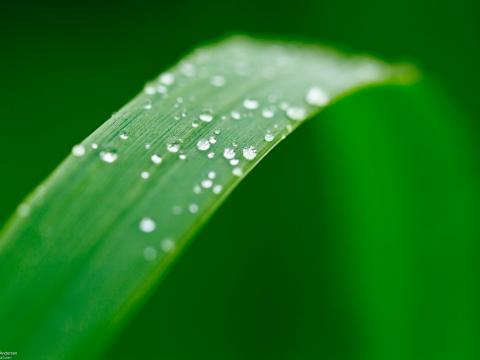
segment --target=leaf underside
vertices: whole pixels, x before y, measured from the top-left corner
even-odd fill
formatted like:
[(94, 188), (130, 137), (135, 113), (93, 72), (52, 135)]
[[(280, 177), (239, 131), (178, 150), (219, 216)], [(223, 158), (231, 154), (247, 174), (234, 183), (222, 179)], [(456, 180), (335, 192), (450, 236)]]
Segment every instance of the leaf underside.
[(305, 120), (349, 92), (367, 86), (406, 79), (405, 69), (388, 65), (368, 57), (349, 57), (331, 50), (312, 46), (267, 42), (236, 37), (195, 51), (157, 79), (147, 84), (142, 92), (73, 150), (71, 155), (20, 206), (1, 234), (0, 245), (0, 323), (12, 325), (0, 327), (1, 347), (19, 350), (24, 358), (39, 358), (39, 348), (44, 358), (84, 358), (98, 355), (134, 308), (156, 283), (169, 264), (179, 253), (191, 237), (247, 173), (276, 145)]

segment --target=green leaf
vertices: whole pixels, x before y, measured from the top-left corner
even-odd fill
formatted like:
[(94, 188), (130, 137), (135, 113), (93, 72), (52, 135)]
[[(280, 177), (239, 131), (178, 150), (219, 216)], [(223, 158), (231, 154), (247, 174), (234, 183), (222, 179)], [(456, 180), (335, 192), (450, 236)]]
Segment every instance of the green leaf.
[[(9, 325), (0, 328), (0, 346), (20, 352), (24, 358), (89, 358), (99, 354), (144, 298), (190, 239), (246, 174), (277, 144), (304, 121), (332, 102), (353, 90), (379, 83), (407, 81), (414, 74), (409, 68), (392, 66), (367, 57), (349, 57), (328, 49), (312, 46), (265, 42), (236, 37), (226, 41), (197, 50), (167, 72), (148, 84), (140, 94), (79, 145), (73, 147), (72, 153), (59, 167), (19, 208), (2, 233), (0, 243), (0, 323)], [(249, 216), (248, 211), (239, 220), (239, 226), (248, 226)]]

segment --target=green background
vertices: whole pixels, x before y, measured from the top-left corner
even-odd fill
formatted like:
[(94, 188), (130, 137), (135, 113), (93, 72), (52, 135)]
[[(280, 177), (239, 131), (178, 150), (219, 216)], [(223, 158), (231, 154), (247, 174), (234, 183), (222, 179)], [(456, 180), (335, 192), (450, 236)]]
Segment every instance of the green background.
[(473, 359), (480, 357), (478, 290), (478, 241), (479, 237), (478, 106), (480, 14), (477, 1), (292, 1), (119, 1), (101, 2), (10, 1), (0, 4), (0, 104), (2, 130), (0, 134), (0, 223), (4, 223), (21, 199), (54, 169), (75, 144), (89, 134), (142, 88), (143, 84), (199, 44), (236, 32), (286, 39), (318, 41), (350, 51), (371, 53), (391, 61), (406, 61), (416, 63), (425, 75), (416, 86), (372, 89), (343, 100), (301, 128), (275, 151), (249, 176), (193, 242), (105, 357), (111, 359)]

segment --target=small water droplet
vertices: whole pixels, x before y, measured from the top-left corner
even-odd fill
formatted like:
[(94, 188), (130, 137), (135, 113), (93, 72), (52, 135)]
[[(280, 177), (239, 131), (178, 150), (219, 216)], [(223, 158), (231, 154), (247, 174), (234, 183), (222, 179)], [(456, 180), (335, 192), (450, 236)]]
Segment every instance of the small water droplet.
[(219, 75), (215, 75), (217, 76), (213, 76), (210, 81), (211, 84), (216, 87), (221, 87), (225, 85), (226, 81), (224, 77)]
[(199, 115), (199, 119), (204, 122), (211, 122), (213, 119), (213, 115), (212, 115), (208, 113), (203, 113)]
[(146, 104), (145, 103), (144, 108), (145, 110), (149, 110), (152, 109), (152, 104), (150, 102)]
[(195, 185), (193, 189), (193, 192), (196, 194), (200, 194), (202, 190), (201, 186), (197, 185)]
[(233, 169), (232, 172), (233, 175), (238, 177), (241, 176), (242, 176), (243, 172), (241, 168), (236, 167), (236, 168)]
[(212, 159), (215, 155), (215, 153), (213, 152), (209, 152), (207, 156), (208, 156), (208, 158)]
[(149, 150), (151, 148), (151, 144), (147, 144), (149, 143), (145, 144), (145, 149)]
[(236, 111), (232, 111), (231, 114), (230, 114), (233, 119), (238, 120), (242, 117), (241, 116), (240, 112)]
[(246, 109), (250, 110), (254, 110), (258, 108), (259, 104), (257, 100), (253, 99), (246, 99), (243, 101), (243, 105)]
[(208, 178), (213, 180), (214, 179), (216, 178), (216, 172), (214, 171), (210, 171), (208, 174)]
[(144, 252), (143, 253), (145, 260), (150, 262), (155, 260), (157, 257), (157, 250), (154, 248), (150, 246), (144, 248)]
[(205, 179), (201, 181), (201, 186), (206, 189), (211, 188), (213, 184), (212, 180), (208, 179)]
[(186, 160), (187, 159), (187, 155), (183, 153), (179, 155), (179, 159), (182, 160)]
[(216, 142), (217, 141), (215, 136), (210, 136), (209, 139), (210, 144), (215, 144)]
[(201, 151), (205, 151), (209, 149), (210, 147), (210, 142), (206, 139), (200, 139), (197, 143), (197, 149)]
[(265, 118), (273, 118), (275, 114), (274, 110), (272, 109), (274, 108), (266, 108), (262, 110), (262, 116)]
[(197, 204), (193, 203), (191, 204), (190, 204), (188, 208), (191, 213), (194, 214), (198, 212), (199, 208)]
[(222, 132), (221, 131), (220, 129), (215, 129), (214, 134), (218, 135)]
[(289, 107), (286, 111), (287, 116), (292, 120), (299, 121), (301, 121), (305, 119), (306, 117), (306, 110), (302, 107)]
[(165, 73), (161, 75), (159, 81), (166, 85), (170, 85), (174, 83), (175, 79), (175, 78), (174, 74), (170, 73)]
[(165, 239), (161, 241), (160, 247), (163, 252), (168, 253), (174, 250), (175, 248), (175, 244), (172, 239), (168, 238)]
[(156, 91), (155, 87), (151, 85), (147, 85), (146, 87), (145, 85), (144, 92), (148, 95), (154, 95)]
[(256, 157), (257, 153), (256, 148), (252, 146), (250, 146), (248, 147), (243, 149), (243, 157), (248, 160), (252, 160)]
[(146, 179), (145, 180), (149, 178), (150, 177), (150, 173), (147, 171), (142, 171), (140, 175), (142, 179)]
[(168, 152), (173, 153), (177, 153), (180, 149), (180, 144), (178, 143), (167, 143), (166, 147)]
[(213, 188), (213, 192), (214, 194), (218, 194), (221, 193), (222, 189), (223, 191), (223, 186), (221, 185), (215, 185)]
[(308, 91), (306, 95), (305, 100), (307, 103), (313, 106), (323, 106), (327, 105), (330, 100), (329, 96), (322, 88), (318, 87), (313, 87), (308, 90)]
[(118, 158), (118, 154), (113, 151), (103, 151), (101, 152), (100, 153), (100, 159), (107, 163), (114, 163)]
[(72, 155), (76, 157), (81, 157), (85, 155), (86, 151), (85, 147), (82, 145), (75, 145), (72, 149)]
[(159, 84), (156, 88), (156, 92), (160, 93), (161, 94), (166, 94), (168, 91), (167, 87), (164, 87), (166, 86)]
[(125, 140), (127, 140), (129, 137), (127, 133), (125, 132), (123, 132), (119, 135), (120, 139)]
[(230, 148), (225, 148), (223, 154), (224, 158), (229, 159), (233, 159), (235, 157), (235, 153), (234, 149)]
[(180, 215), (182, 212), (182, 208), (179, 206), (174, 206), (172, 209), (172, 213), (175, 215)]
[(156, 228), (156, 224), (154, 220), (148, 217), (142, 218), (139, 224), (139, 229), (143, 232), (148, 233), (152, 233)]
[(157, 154), (153, 154), (150, 158), (153, 163), (157, 165), (161, 164), (163, 160), (162, 157)]
[(239, 160), (237, 159), (231, 159), (230, 161), (230, 165), (235, 166), (239, 164)]
[(266, 133), (268, 134), (265, 134), (264, 140), (268, 142), (272, 142), (274, 140), (275, 136), (271, 133)]
[(95, 150), (98, 149), (98, 144), (94, 143), (92, 145), (91, 143), (91, 148)]
[(193, 123), (192, 121), (192, 127), (195, 128), (196, 128), (200, 125), (198, 123), (194, 121)]

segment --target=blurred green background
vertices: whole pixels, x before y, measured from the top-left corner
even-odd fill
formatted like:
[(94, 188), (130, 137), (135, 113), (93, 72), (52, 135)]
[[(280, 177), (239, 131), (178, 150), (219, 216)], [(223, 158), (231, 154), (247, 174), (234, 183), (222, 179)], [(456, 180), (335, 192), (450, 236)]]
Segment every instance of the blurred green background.
[(390, 61), (408, 61), (419, 65), (425, 75), (418, 84), (404, 88), (392, 86), (369, 90), (345, 99), (308, 123), (278, 148), (243, 183), (199, 235), (104, 357), (112, 359), (480, 359), (480, 326), (478, 286), (479, 194), (478, 85), (480, 81), (479, 1), (364, 1), (300, 0), (293, 2), (268, 0), (200, 1), (89, 1), (4, 1), (0, 6), (0, 104), (2, 124), (0, 135), (0, 223), (4, 222), (26, 194), (55, 168), (71, 149), (137, 93), (145, 83), (197, 45), (236, 32), (288, 39), (316, 41), (356, 52), (375, 54)]

